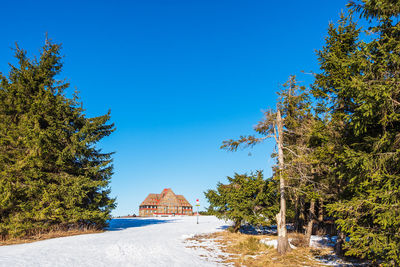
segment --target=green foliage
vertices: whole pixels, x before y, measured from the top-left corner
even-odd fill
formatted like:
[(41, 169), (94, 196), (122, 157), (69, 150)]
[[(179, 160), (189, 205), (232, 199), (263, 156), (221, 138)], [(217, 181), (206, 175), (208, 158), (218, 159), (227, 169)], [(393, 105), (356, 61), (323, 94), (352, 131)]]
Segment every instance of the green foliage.
[(212, 215), (214, 214), (211, 214), (208, 210), (206, 211), (199, 211), (199, 214), (205, 216)]
[(320, 104), (330, 115), (329, 128), (331, 137), (336, 137), (331, 143), (333, 150), (331, 157), (332, 171), (338, 182), (336, 200), (328, 205), (330, 214), (334, 216), (339, 229), (349, 237), (350, 241), (345, 243), (346, 254), (368, 259), (390, 265), (400, 265), (400, 163), (400, 89), (399, 85), (400, 77), (400, 25), (396, 22), (399, 14), (399, 1), (381, 1), (365, 0), (360, 3), (350, 3), (354, 15), (357, 11), (371, 22), (369, 32), (373, 34), (368, 42), (359, 40), (360, 31), (350, 17), (343, 14), (338, 26), (330, 25), (325, 47), (318, 53), (321, 69), (321, 73), (317, 75), (313, 90), (314, 95), (320, 100)]
[(0, 235), (15, 237), (48, 230), (55, 226), (68, 228), (90, 224), (97, 227), (105, 227), (115, 200), (108, 197), (110, 190), (108, 186), (112, 174), (111, 153), (103, 153), (94, 146), (103, 138), (111, 134), (114, 130), (113, 124), (106, 124), (110, 117), (110, 112), (102, 116), (91, 118), (86, 118), (77, 97), (67, 98), (64, 92), (70, 84), (56, 79), (62, 68), (60, 45), (46, 41), (39, 58), (29, 59), (25, 51), (16, 46), (15, 56), (18, 61), (18, 66), (10, 65), (11, 69), (8, 76), (1, 75), (0, 90)]
[[(324, 47), (317, 53), (321, 71), (316, 74), (310, 95), (304, 88), (297, 86), (295, 78), (291, 77), (279, 94), (280, 98), (277, 103), (277, 111), (268, 109), (263, 120), (254, 128), (258, 135), (242, 136), (237, 140), (228, 140), (223, 143), (222, 148), (235, 152), (240, 146), (251, 147), (271, 137), (278, 137), (275, 124), (278, 110), (282, 116), (283, 122), (283, 164), (274, 169), (274, 178), (283, 176), (285, 181), (285, 190), (289, 191), (288, 208), (295, 206), (296, 212), (295, 221), (298, 217), (298, 207), (305, 207), (305, 201), (318, 200), (319, 205), (325, 203), (330, 215), (334, 217), (339, 230), (350, 238), (344, 244), (345, 254), (368, 259), (375, 263), (390, 266), (400, 266), (400, 87), (400, 25), (398, 21), (400, 13), (400, 2), (392, 0), (363, 0), (349, 3), (349, 15), (342, 14), (337, 24), (330, 24)], [(367, 20), (369, 28), (365, 30), (359, 27), (352, 17), (357, 15)], [(310, 102), (311, 95), (315, 100), (315, 104)]]
[(252, 224), (265, 224), (272, 221), (279, 208), (278, 206), (277, 187), (276, 183), (271, 180), (264, 181), (262, 173), (259, 171), (251, 175), (241, 174), (235, 174), (234, 177), (227, 177), (229, 183), (227, 184), (218, 183), (216, 190), (208, 190), (205, 195), (210, 204), (209, 209), (209, 213), (213, 214), (220, 218), (234, 221), (234, 231), (239, 230), (241, 223), (245, 221)]
[(396, 17), (400, 12), (400, 2), (396, 0), (363, 0), (359, 1), (350, 1), (348, 5), (351, 9), (353, 11), (360, 13), (361, 16), (367, 19), (372, 19), (387, 20)]

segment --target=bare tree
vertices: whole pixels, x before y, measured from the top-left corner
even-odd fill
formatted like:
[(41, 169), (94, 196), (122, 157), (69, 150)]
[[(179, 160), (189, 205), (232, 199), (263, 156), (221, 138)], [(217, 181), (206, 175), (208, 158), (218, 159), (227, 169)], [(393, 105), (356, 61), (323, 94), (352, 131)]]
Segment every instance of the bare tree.
[[(283, 121), (279, 108), (276, 113), (276, 127), (274, 125), (274, 136), (277, 142), (278, 150), (279, 173), (280, 189), (280, 212), (276, 215), (278, 236), (278, 240), (277, 249), (279, 254), (284, 254), (291, 249), (288, 240), (286, 224), (286, 211), (285, 184), (285, 180), (282, 174), (283, 169), (284, 165), (283, 148)], [(278, 130), (275, 131), (275, 127)]]
[[(312, 180), (312, 175), (310, 175), (310, 165), (307, 161), (306, 155), (311, 151), (307, 147), (305, 135), (307, 135), (312, 123), (309, 101), (303, 87), (298, 87), (295, 76), (291, 76), (280, 92), (276, 110), (268, 110), (264, 112), (264, 117), (254, 128), (258, 135), (241, 136), (238, 140), (232, 140), (224, 141), (221, 148), (231, 151), (236, 151), (240, 146), (245, 147), (251, 147), (267, 139), (272, 138), (276, 141), (278, 166), (274, 176), (279, 179), (280, 207), (280, 211), (276, 216), (278, 235), (278, 244), (277, 249), (280, 254), (284, 254), (291, 250), (288, 240), (286, 224), (286, 207), (288, 188), (290, 188), (297, 193), (301, 188), (294, 188), (300, 184), (305, 184)], [(289, 184), (291, 180), (298, 181), (293, 183), (293, 187)]]

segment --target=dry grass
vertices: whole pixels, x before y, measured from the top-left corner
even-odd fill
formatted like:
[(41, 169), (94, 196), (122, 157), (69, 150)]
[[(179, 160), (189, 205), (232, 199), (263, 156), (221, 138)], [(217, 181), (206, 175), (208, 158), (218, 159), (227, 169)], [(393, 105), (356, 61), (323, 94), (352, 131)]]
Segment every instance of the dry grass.
[(16, 238), (0, 239), (0, 246), (17, 244), (30, 243), (38, 241), (43, 240), (62, 237), (72, 236), (85, 234), (100, 233), (105, 231), (103, 230), (99, 230), (95, 228), (80, 228), (82, 229), (60, 230), (52, 230), (48, 232), (44, 233), (39, 233), (29, 236), (18, 238)]
[(288, 236), (291, 240), (291, 244), (295, 246), (296, 247), (308, 247), (308, 241), (305, 235), (304, 234), (296, 233), (289, 233)]
[(276, 236), (268, 235), (257, 235), (257, 236), (238, 233), (232, 233), (228, 231), (223, 231), (211, 234), (196, 236), (190, 239), (202, 243), (208, 239), (210, 239), (217, 243), (220, 250), (225, 253), (226, 257), (223, 258), (223, 262), (228, 263), (232, 263), (236, 266), (258, 267), (267, 267), (272, 266), (276, 267), (285, 266), (324, 266), (322, 263), (317, 261), (314, 256), (327, 254), (331, 251), (312, 249), (305, 247), (305, 240), (304, 235), (298, 234), (290, 234), (290, 238), (300, 246), (295, 249), (293, 249), (283, 256), (277, 253), (276, 249), (259, 242), (263, 238), (276, 239)]

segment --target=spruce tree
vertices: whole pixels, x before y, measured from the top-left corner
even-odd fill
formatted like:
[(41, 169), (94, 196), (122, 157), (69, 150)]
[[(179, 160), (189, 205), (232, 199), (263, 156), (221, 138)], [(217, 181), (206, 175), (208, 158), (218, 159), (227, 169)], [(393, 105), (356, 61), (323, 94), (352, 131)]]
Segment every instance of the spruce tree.
[(110, 118), (110, 114), (87, 119), (76, 95), (71, 99), (66, 96), (65, 90), (69, 88), (69, 84), (57, 78), (63, 68), (60, 53), (61, 46), (47, 40), (38, 58), (28, 59), (26, 52), (17, 46), (15, 50), (15, 57), (19, 63), (15, 66), (11, 64), (8, 76), (1, 75), (0, 92), (0, 235), (13, 237), (48, 231), (53, 228), (66, 229), (91, 225), (100, 228), (105, 226), (115, 201), (108, 196), (110, 192), (108, 185), (112, 174), (111, 153), (103, 153), (96, 147), (96, 143), (114, 131), (114, 124), (106, 124)]
[(208, 212), (219, 218), (233, 221), (234, 224), (232, 229), (235, 233), (240, 229), (241, 223), (246, 222), (254, 225), (261, 224), (268, 224), (267, 219), (271, 222), (278, 208), (276, 184), (273, 180), (264, 181), (262, 172), (260, 171), (250, 175), (242, 174), (236, 174), (232, 177), (227, 177), (229, 183), (227, 184), (217, 183), (217, 190), (208, 190), (205, 195), (210, 204)]
[(321, 71), (316, 77), (313, 93), (331, 114), (332, 133), (340, 138), (335, 142), (334, 165), (334, 173), (342, 187), (338, 191), (338, 200), (329, 205), (330, 212), (335, 218), (340, 231), (349, 238), (344, 244), (345, 254), (369, 259), (389, 265), (400, 265), (400, 168), (399, 156), (400, 106), (399, 74), (400, 66), (400, 26), (397, 20), (399, 13), (399, 1), (381, 1), (365, 0), (360, 3), (350, 3), (352, 14), (360, 13), (370, 24), (367, 34), (372, 34), (369, 41), (359, 41), (360, 30), (349, 16), (342, 16), (338, 26), (330, 25), (325, 47), (318, 53)]

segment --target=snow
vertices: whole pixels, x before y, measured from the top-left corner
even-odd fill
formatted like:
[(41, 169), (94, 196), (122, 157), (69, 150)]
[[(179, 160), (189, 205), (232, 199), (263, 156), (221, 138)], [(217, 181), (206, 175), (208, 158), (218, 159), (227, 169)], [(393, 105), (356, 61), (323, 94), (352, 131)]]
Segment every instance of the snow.
[(333, 237), (327, 236), (329, 235), (323, 236), (311, 235), (310, 242), (310, 246), (316, 248), (325, 248), (334, 247), (336, 243), (337, 237), (338, 236), (331, 236)]
[[(337, 236), (331, 236), (327, 235), (323, 236), (312, 235), (310, 239), (310, 246), (314, 248), (321, 249), (330, 249), (331, 251), (330, 253), (325, 255), (319, 256), (315, 256), (315, 259), (322, 263), (323, 265), (328, 266), (339, 266), (343, 267), (352, 266), (369, 266), (371, 265), (367, 262), (351, 262), (341, 258), (336, 255), (335, 254), (333, 249), (337, 241)], [(349, 241), (348, 237), (345, 241)]]
[(260, 243), (262, 243), (268, 246), (272, 247), (277, 248), (277, 239), (274, 239), (266, 238), (261, 240), (260, 239)]
[(209, 262), (219, 263), (215, 265), (234, 266), (234, 263), (222, 263), (226, 260), (230, 258), (231, 254), (221, 251), (222, 245), (217, 242), (218, 238), (214, 239), (210, 239), (209, 237), (205, 236), (197, 236), (192, 239), (188, 239), (185, 241), (187, 246), (188, 247), (195, 250), (201, 257), (206, 258)]
[(277, 229), (276, 225), (268, 226), (255, 226), (248, 224), (244, 225), (242, 225), (239, 231), (244, 234), (257, 235), (266, 235), (277, 234)]
[[(278, 244), (278, 240), (277, 239), (263, 238), (265, 239), (261, 239), (260, 242), (268, 246), (270, 246), (274, 248), (277, 248)], [(296, 246), (295, 246), (290, 243), (292, 239), (290, 238), (288, 239), (289, 243), (289, 244), (292, 249), (296, 249)]]
[(124, 219), (113, 219), (107, 232), (51, 239), (33, 243), (5, 246), (0, 246), (0, 266), (121, 266), (218, 266), (223, 264), (213, 259), (208, 259), (207, 255), (202, 254), (201, 250), (188, 248), (185, 239), (194, 235), (215, 232), (227, 228), (227, 223), (212, 216), (199, 216), (199, 224), (196, 224), (196, 216), (189, 217), (134, 218)]

